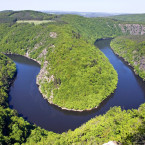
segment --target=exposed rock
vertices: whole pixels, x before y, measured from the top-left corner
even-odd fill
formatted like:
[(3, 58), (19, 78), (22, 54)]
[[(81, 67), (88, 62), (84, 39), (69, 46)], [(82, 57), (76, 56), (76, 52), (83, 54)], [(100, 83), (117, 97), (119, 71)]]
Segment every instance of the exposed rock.
[(107, 143), (102, 144), (105, 145), (121, 145), (121, 143), (117, 143), (116, 141), (110, 141)]
[(34, 48), (31, 50), (33, 51), (37, 49), (42, 45), (44, 44), (41, 42), (36, 44), (35, 44)]
[(54, 76), (52, 74), (49, 78), (49, 81), (48, 82), (54, 81)]
[[(49, 83), (52, 81), (54, 81), (54, 77), (52, 74), (49, 78), (48, 75), (49, 77), (49, 72), (47, 70), (48, 63), (49, 62), (45, 61), (43, 67), (40, 71), (40, 72), (37, 77), (37, 81), (36, 81), (39, 86), (40, 93), (41, 91), (41, 84), (45, 81), (47, 81)], [(51, 90), (51, 94), (48, 100), (48, 98), (48, 96), (44, 94), (43, 93), (43, 97), (49, 101), (50, 104), (54, 103), (52, 102), (53, 100), (53, 90)]]
[(141, 35), (144, 35), (145, 33), (145, 26), (141, 25), (142, 27), (141, 31)]
[(119, 24), (119, 26), (121, 29), (123, 33), (129, 33), (131, 35), (144, 35), (145, 33), (145, 26), (144, 25), (136, 24)]
[(43, 67), (40, 71), (40, 72), (37, 77), (37, 83), (38, 85), (40, 81), (43, 82), (44, 80), (48, 81), (50, 79), (47, 77), (48, 73), (46, 70), (48, 63), (49, 62), (45, 61)]
[(25, 55), (26, 57), (30, 57), (29, 56), (28, 50)]
[(52, 38), (57, 38), (57, 33), (55, 32), (50, 32), (49, 36)]
[(55, 48), (55, 45), (50, 45), (50, 48)]
[(52, 104), (53, 104), (53, 90), (51, 90), (51, 94), (49, 98), (49, 103)]
[(138, 52), (135, 50), (134, 49), (133, 54), (136, 54)]
[(140, 69), (145, 71), (145, 57), (143, 56), (140, 60), (140, 68), (139, 66)]
[(40, 58), (45, 57), (47, 53), (48, 52), (46, 48), (40, 53), (41, 54), (37, 57)]
[(135, 61), (134, 64), (134, 66), (137, 66), (138, 64), (139, 63)]

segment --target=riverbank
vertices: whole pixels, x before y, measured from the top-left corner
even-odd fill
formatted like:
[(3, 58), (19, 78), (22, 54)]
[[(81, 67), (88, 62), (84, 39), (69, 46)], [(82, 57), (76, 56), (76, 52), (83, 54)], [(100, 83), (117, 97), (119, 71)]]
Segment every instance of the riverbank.
[[(126, 65), (113, 53), (109, 47), (110, 42), (107, 40), (101, 40), (100, 49), (102, 52), (101, 46), (103, 47), (105, 55), (107, 56), (117, 72), (118, 72), (119, 81), (116, 89), (114, 93), (109, 96), (96, 108), (89, 111), (68, 111), (57, 106), (52, 104), (49, 104), (47, 100), (43, 98), (42, 93), (41, 95), (36, 84), (36, 77), (40, 71), (40, 66), (37, 62), (32, 60), (25, 57), (13, 57), (17, 64), (18, 70), (18, 74), (13, 86), (12, 85), (11, 92), (10, 105), (16, 110), (17, 110), (19, 114), (22, 114), (24, 118), (28, 121), (36, 124), (36, 125), (49, 130), (60, 133), (70, 129), (73, 130), (86, 122), (91, 118), (104, 114), (112, 107), (116, 106), (120, 106), (125, 109), (130, 109), (134, 108), (135, 110), (138, 106), (144, 102), (144, 91), (145, 89), (142, 81), (138, 80)], [(36, 72), (34, 71), (36, 68)], [(58, 118), (62, 118), (61, 120)]]
[(128, 65), (132, 67), (135, 74), (140, 76), (143, 80), (144, 82), (145, 80), (145, 49), (144, 44), (145, 40), (145, 36), (121, 36), (123, 37), (118, 37), (111, 41), (111, 44), (110, 44), (115, 54), (116, 54), (120, 57), (126, 62), (128, 63)]
[[(43, 92), (41, 88), (41, 83), (39, 82), (41, 79), (41, 82), (44, 81), (42, 82), (47, 81), (45, 82), (50, 83), (51, 80), (54, 81), (54, 76), (52, 79), (52, 75), (49, 79), (47, 76), (49, 73), (50, 72), (46, 71), (46, 69), (48, 62), (44, 62), (43, 66), (40, 70), (39, 74), (38, 74), (36, 79), (36, 83), (38, 86), (38, 88), (44, 99), (46, 99), (48, 102), (49, 103), (61, 109), (62, 110), (76, 112), (82, 112), (91, 111), (97, 109), (100, 105), (101, 104), (115, 91), (113, 89), (113, 92), (104, 99), (103, 99), (99, 105), (95, 107), (89, 109), (79, 110), (81, 109), (75, 110), (77, 109), (71, 109), (57, 105), (58, 104), (53, 103), (53, 92), (51, 91), (52, 92), (49, 98), (48, 98), (46, 94), (44, 93)], [(27, 58), (36, 62), (41, 66), (42, 66), (42, 62), (37, 60), (30, 57), (29, 56), (27, 52), (25, 55), (20, 55), (21, 57), (22, 56)], [(18, 55), (20, 54), (17, 54), (9, 53), (9, 55), (15, 55), (20, 56)], [(117, 86), (117, 84), (115, 88), (116, 90)], [(101, 39), (104, 40), (105, 40), (105, 38)]]

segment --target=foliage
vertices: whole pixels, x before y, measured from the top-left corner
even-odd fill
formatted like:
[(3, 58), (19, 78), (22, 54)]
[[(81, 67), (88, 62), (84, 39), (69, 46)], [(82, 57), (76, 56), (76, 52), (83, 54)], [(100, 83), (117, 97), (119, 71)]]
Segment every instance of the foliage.
[(145, 21), (145, 14), (128, 14), (124, 15), (112, 16), (110, 18), (123, 21), (131, 22), (144, 23)]
[(102, 144), (111, 140), (115, 140), (119, 143), (128, 144), (133, 144), (131, 143), (139, 144), (143, 143), (145, 139), (145, 104), (142, 104), (139, 108), (138, 110), (129, 110), (127, 111), (123, 110), (122, 111), (120, 107), (115, 107), (111, 109), (104, 115), (97, 116), (73, 131), (69, 130), (68, 132), (60, 134), (48, 133), (48, 136), (44, 139), (41, 135), (41, 139), (38, 143), (32, 139), (37, 135), (34, 134), (30, 136), (27, 140), (26, 144), (44, 144), (42, 145), (48, 144), (52, 145), (57, 144), (69, 145), (74, 144), (78, 144), (82, 145), (87, 144)]
[(31, 140), (32, 138), (34, 142), (39, 142), (42, 136), (44, 138), (48, 133), (44, 129), (40, 129), (40, 127), (36, 127), (35, 125), (32, 125), (26, 121), (21, 117), (18, 117), (18, 115), (16, 111), (9, 108), (3, 108), (3, 106), (0, 106), (0, 143), (5, 144), (13, 144), (18, 143), (16, 144), (21, 144), (26, 141), (26, 139), (30, 136)]
[[(16, 24), (11, 27), (11, 31), (2, 39), (0, 49), (1, 52), (10, 53), (15, 53), (23, 55), (28, 52), (30, 57), (38, 60), (42, 62), (47, 60), (49, 63), (46, 70), (50, 73), (47, 75), (48, 79), (53, 75), (54, 77), (54, 82), (48, 83), (46, 79), (46, 81), (40, 83), (42, 93), (47, 94), (48, 100), (53, 90), (53, 103), (59, 106), (64, 107), (69, 109), (82, 110), (89, 109), (93, 108), (97, 106), (108, 96), (112, 93), (116, 87), (117, 83), (117, 74), (112, 66), (109, 62), (107, 58), (97, 49), (92, 45), (88, 43), (81, 38), (78, 33), (74, 31), (72, 27), (67, 24), (63, 25), (57, 24), (49, 24), (37, 25), (37, 26), (29, 24)], [(47, 50), (46, 58), (42, 57), (43, 58), (39, 57), (41, 52), (45, 49)], [(57, 33), (57, 38), (51, 38), (50, 35), (51, 31)], [(52, 47), (54, 44), (55, 48)]]
[(0, 74), (0, 105), (6, 106), (8, 105), (7, 102), (8, 96), (7, 92), (9, 87), (9, 84), (12, 79), (13, 78), (16, 71), (16, 68), (14, 63), (8, 58), (5, 55), (1, 54), (0, 55), (0, 71), (1, 69)]
[(59, 17), (53, 14), (46, 14), (41, 12), (28, 10), (23, 10), (25, 11), (4, 11), (0, 12), (0, 23), (14, 23), (18, 20), (50, 20), (58, 18)]
[(125, 37), (120, 37), (116, 38), (111, 42), (111, 46), (112, 48), (115, 52), (116, 53), (120, 56), (124, 58), (126, 61), (130, 63), (130, 65), (134, 67), (136, 73), (140, 75), (139, 76), (145, 80), (145, 36), (127, 36)]
[[(90, 19), (77, 16), (64, 15), (61, 20), (54, 23), (37, 25), (31, 24), (0, 24), (0, 52), (9, 53), (15, 53), (23, 55), (29, 54), (28, 56), (40, 62), (41, 66), (45, 68), (45, 62), (49, 63), (46, 67), (47, 73), (44, 80), (42, 79), (40, 83), (43, 94), (44, 92), (48, 97), (50, 97), (52, 89), (54, 94), (54, 103), (63, 107), (79, 109), (89, 109), (96, 106), (98, 104), (110, 94), (116, 88), (117, 80), (117, 74), (107, 58), (97, 49), (91, 44), (97, 39), (108, 37), (115, 37), (122, 34), (122, 33), (118, 26), (119, 21), (103, 18), (94, 18)], [(16, 70), (14, 63), (4, 55), (0, 53), (0, 65), (1, 69), (0, 76), (0, 99), (1, 103), (0, 110), (0, 143), (3, 144), (67, 144), (102, 144), (111, 140), (115, 140), (121, 143), (130, 144), (134, 142), (143, 142), (145, 139), (145, 104), (141, 105), (138, 110), (129, 110), (127, 111), (123, 110), (119, 107), (115, 107), (110, 110), (104, 115), (97, 116), (73, 131), (70, 130), (61, 134), (50, 132), (30, 124), (20, 117), (18, 115), (15, 111), (7, 107), (7, 92), (9, 87), (9, 83), (13, 77)], [(28, 14), (24, 12), (15, 12), (7, 11), (0, 15), (5, 15), (5, 21), (7, 21), (7, 17), (12, 18), (20, 19), (19, 17), (28, 19), (27, 15), (33, 20), (37, 19), (35, 12), (30, 15), (31, 11)], [(56, 33), (57, 37), (50, 37), (50, 32)], [(144, 51), (140, 51), (140, 55), (144, 55)], [(142, 42), (136, 42), (137, 45), (142, 44)], [(54, 75), (54, 81), (50, 78)], [(134, 40), (129, 40), (133, 43), (135, 43)]]
[(122, 32), (118, 25), (121, 22), (117, 21), (107, 18), (87, 18), (75, 15), (64, 15), (64, 16), (60, 18), (65, 21), (74, 27), (78, 33), (82, 36), (88, 41), (92, 43), (93, 43), (97, 40), (95, 39), (110, 38), (111, 38), (115, 37), (119, 35), (122, 35)]

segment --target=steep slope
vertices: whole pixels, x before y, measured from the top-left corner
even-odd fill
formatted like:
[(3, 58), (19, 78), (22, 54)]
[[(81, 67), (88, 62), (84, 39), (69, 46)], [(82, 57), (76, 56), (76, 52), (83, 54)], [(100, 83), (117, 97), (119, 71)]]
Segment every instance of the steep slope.
[(128, 14), (124, 15), (112, 16), (110, 18), (123, 21), (131, 22), (144, 23), (145, 23), (145, 14)]
[(63, 24), (56, 22), (56, 24), (45, 24), (36, 26), (29, 24), (16, 24), (12, 26), (10, 31), (5, 35), (1, 42), (0, 51), (6, 53), (12, 53), (24, 55), (28, 57), (32, 58), (38, 61), (42, 66), (42, 70), (45, 72), (40, 74), (37, 83), (40, 85), (40, 89), (45, 98), (47, 98), (49, 102), (58, 105), (64, 109), (81, 111), (84, 110), (89, 110), (96, 107), (108, 96), (112, 93), (116, 87), (117, 83), (117, 74), (112, 66), (109, 62), (107, 58), (97, 49), (92, 45), (83, 40), (83, 37), (80, 36), (78, 32), (75, 32), (74, 28), (67, 24)]
[(61, 19), (68, 23), (78, 31), (78, 33), (82, 36), (88, 41), (92, 43), (93, 43), (97, 40), (96, 39), (108, 38), (112, 38), (115, 37), (119, 35), (122, 35), (122, 32), (119, 26), (117, 25), (121, 22), (117, 21), (115, 21), (111, 19), (107, 18), (85, 18), (80, 16), (72, 15), (64, 15)]
[(26, 10), (22, 11), (1, 11), (0, 14), (0, 23), (14, 23), (18, 20), (51, 20), (55, 18), (57, 18), (57, 16), (52, 14), (46, 14), (41, 12), (29, 10)]
[(115, 53), (117, 53), (117, 54), (125, 59), (125, 61), (129, 62), (130, 64), (134, 69), (137, 74), (139, 74), (139, 76), (145, 80), (145, 36), (128, 36), (124, 37), (120, 37), (116, 38), (111, 42), (111, 46)]
[[(67, 90), (67, 94), (69, 94), (75, 99), (74, 93), (81, 99), (81, 93), (92, 97), (91, 94), (96, 95), (99, 93), (99, 99), (106, 93), (104, 89), (108, 88), (108, 94), (115, 89), (117, 81), (117, 75), (112, 66), (103, 54), (91, 44), (97, 39), (108, 37), (115, 37), (122, 34), (124, 32), (120, 29), (119, 24), (124, 24), (124, 23), (107, 19), (89, 19), (81, 17), (71, 16), (64, 16), (65, 23), (60, 22), (48, 24), (43, 24), (35, 26), (30, 24), (16, 24), (12, 25), (8, 24), (0, 24), (0, 51), (6, 53), (17, 53), (34, 59), (40, 63), (42, 67), (42, 71), (38, 78), (38, 82), (41, 87), (40, 89), (46, 97), (48, 96), (50, 103), (55, 98), (56, 103), (65, 105), (70, 102), (68, 100), (73, 101), (66, 95), (63, 99), (66, 102), (60, 102), (62, 99), (58, 97), (58, 101), (55, 97), (64, 93), (63, 90)], [(21, 143), (31, 144), (102, 144), (111, 140), (115, 140), (121, 143), (126, 143), (130, 144), (135, 142), (143, 143), (145, 139), (145, 104), (141, 105), (138, 110), (121, 111), (120, 107), (116, 107), (110, 110), (107, 114), (96, 117), (74, 131), (69, 131), (62, 134), (56, 134), (39, 128), (26, 122), (23, 118), (18, 117), (16, 112), (8, 108), (4, 108), (6, 101), (5, 98), (0, 107), (0, 143), (5, 144), (23, 144)], [(8, 79), (15, 69), (11, 69), (15, 65), (9, 60), (7, 61), (9, 68), (5, 68), (5, 61), (7, 58), (2, 54), (1, 69), (5, 70), (1, 72), (0, 80), (3, 84), (3, 75), (8, 74)], [(90, 103), (97, 102), (94, 98), (82, 106), (87, 108)], [(7, 95), (7, 92), (0, 94), (1, 100)], [(83, 87), (83, 83), (86, 83), (89, 87), (87, 91)], [(75, 90), (77, 88), (80, 93), (76, 94)], [(8, 86), (9, 79), (5, 80)], [(77, 104), (76, 107), (78, 109)]]

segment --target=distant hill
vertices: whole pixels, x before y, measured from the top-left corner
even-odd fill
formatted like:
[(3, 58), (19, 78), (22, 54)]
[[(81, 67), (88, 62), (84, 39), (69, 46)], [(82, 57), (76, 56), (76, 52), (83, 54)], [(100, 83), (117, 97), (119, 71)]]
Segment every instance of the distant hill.
[(36, 11), (29, 10), (21, 11), (14, 11), (9, 10), (5, 11), (1, 11), (0, 14), (0, 23), (8, 23), (6, 22), (10, 23), (8, 22), (12, 23), (17, 21), (18, 20), (51, 20), (55, 18), (56, 17), (57, 17), (56, 15), (52, 14), (48, 14)]
[(110, 17), (117, 20), (127, 21), (138, 22), (145, 22), (145, 14), (128, 14), (124, 15), (112, 16)]
[(60, 15), (65, 14), (69, 14), (78, 15), (86, 17), (106, 17), (111, 16), (118, 15), (120, 14), (114, 13), (110, 13), (96, 12), (76, 12), (72, 11), (74, 12), (69, 11), (71, 12), (65, 11), (43, 11), (41, 12), (47, 13)]

